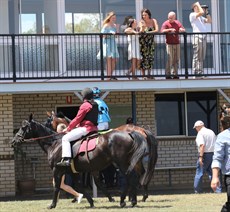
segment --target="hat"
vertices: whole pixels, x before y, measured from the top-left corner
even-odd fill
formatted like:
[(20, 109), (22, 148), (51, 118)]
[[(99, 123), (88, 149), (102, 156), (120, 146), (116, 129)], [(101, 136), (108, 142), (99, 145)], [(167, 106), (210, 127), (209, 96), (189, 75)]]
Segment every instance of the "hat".
[(93, 90), (93, 94), (94, 98), (99, 98), (100, 96), (101, 90), (97, 87), (95, 87), (91, 90)]
[(201, 5), (201, 8), (206, 8), (207, 10), (208, 6), (206, 5)]
[(84, 99), (89, 100), (93, 99), (93, 93), (92, 89), (88, 88), (84, 88), (86, 89), (83, 89), (81, 93), (83, 98)]
[(193, 127), (193, 129), (199, 126), (204, 126), (204, 125), (203, 121), (199, 120), (197, 121), (196, 121)]

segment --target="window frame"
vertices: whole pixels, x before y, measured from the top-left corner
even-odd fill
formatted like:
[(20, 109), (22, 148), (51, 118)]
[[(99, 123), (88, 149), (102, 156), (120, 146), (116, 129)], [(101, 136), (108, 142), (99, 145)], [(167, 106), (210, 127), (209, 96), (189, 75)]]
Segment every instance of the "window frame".
[[(218, 131), (218, 115), (217, 100), (218, 96), (217, 95), (217, 91), (183, 91), (185, 92), (165, 93), (155, 93), (155, 111), (156, 129), (156, 133), (158, 137), (166, 137), (170, 136), (171, 137), (176, 136), (174, 137), (183, 136), (195, 136), (196, 132), (192, 130), (193, 124), (196, 120), (203, 119), (206, 127), (212, 129), (216, 134)], [(176, 120), (177, 124), (171, 127), (172, 131), (177, 130), (182, 133), (174, 134), (176, 133), (168, 134), (162, 134), (162, 132), (165, 132), (165, 129), (170, 129), (170, 120), (166, 120), (166, 126), (159, 126), (159, 115), (162, 110), (166, 107), (170, 108), (170, 105), (167, 105), (167, 97), (169, 94), (173, 101), (173, 97), (176, 103), (179, 98), (176, 98), (183, 95), (183, 100), (180, 101), (184, 107), (180, 112), (178, 109), (178, 119)], [(189, 108), (194, 101), (191, 101), (192, 97), (197, 95), (197, 99), (194, 108), (198, 107), (198, 114), (203, 110), (199, 107), (203, 107), (204, 113), (202, 117), (198, 116), (200, 115), (192, 115), (191, 119), (191, 112)], [(175, 117), (176, 111), (174, 110), (171, 117)], [(166, 106), (157, 103), (161, 101), (168, 106)], [(159, 128), (164, 129), (164, 131), (159, 131)], [(174, 126), (178, 126), (178, 128), (174, 128)], [(163, 117), (161, 112), (161, 118)], [(158, 102), (158, 97), (160, 99)], [(167, 127), (167, 123), (169, 123), (168, 125)], [(177, 123), (179, 123), (179, 127), (178, 125)], [(170, 116), (167, 117), (170, 118)], [(215, 120), (215, 122), (212, 121)]]

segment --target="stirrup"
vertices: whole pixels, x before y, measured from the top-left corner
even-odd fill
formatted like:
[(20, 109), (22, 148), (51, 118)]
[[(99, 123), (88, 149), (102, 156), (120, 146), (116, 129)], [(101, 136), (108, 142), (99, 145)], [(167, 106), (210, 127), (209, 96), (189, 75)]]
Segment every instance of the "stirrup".
[(57, 163), (57, 166), (70, 166), (71, 164), (71, 159), (62, 159), (61, 161)]

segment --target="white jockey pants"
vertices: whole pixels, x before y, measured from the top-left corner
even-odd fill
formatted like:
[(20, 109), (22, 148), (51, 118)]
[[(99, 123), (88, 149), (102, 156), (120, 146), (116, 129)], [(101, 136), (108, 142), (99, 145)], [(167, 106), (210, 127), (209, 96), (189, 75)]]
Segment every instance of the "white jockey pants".
[(71, 158), (71, 146), (70, 142), (78, 139), (88, 134), (88, 132), (85, 127), (79, 127), (77, 128), (76, 128), (72, 130), (63, 136), (62, 141), (62, 155), (63, 159), (65, 157)]
[(99, 131), (106, 130), (110, 129), (109, 128), (109, 123), (107, 122), (101, 122), (103, 123), (98, 123), (97, 127)]

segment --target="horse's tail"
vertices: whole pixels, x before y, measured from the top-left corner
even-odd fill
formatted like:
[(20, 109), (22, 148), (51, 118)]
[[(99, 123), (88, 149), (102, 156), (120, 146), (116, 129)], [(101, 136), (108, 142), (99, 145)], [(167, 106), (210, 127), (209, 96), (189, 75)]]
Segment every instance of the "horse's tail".
[(127, 170), (126, 174), (129, 174), (134, 168), (137, 163), (144, 155), (147, 150), (147, 148), (144, 136), (137, 132), (133, 131), (129, 133), (131, 137), (132, 137), (134, 142), (133, 141), (132, 154), (130, 160), (130, 164)]
[(158, 156), (158, 150), (157, 152), (158, 147), (158, 143), (155, 137), (151, 131), (146, 129), (145, 128), (146, 139), (147, 141), (149, 154), (148, 155), (145, 159), (144, 157), (144, 162), (148, 163), (147, 164), (147, 167), (145, 168), (145, 172), (143, 176), (141, 176), (140, 180), (140, 184), (146, 186), (144, 185), (148, 185), (153, 175)]

